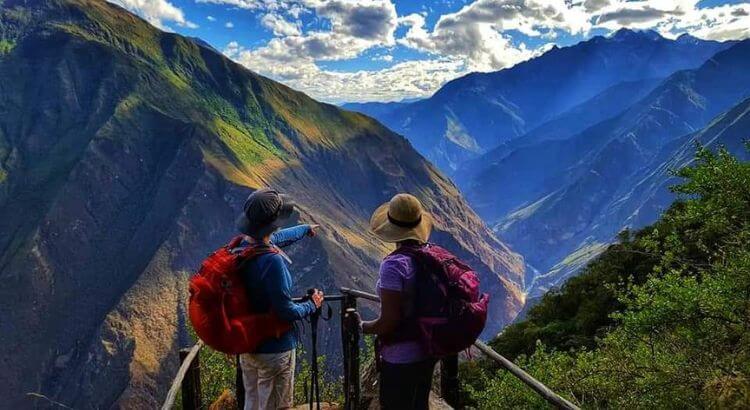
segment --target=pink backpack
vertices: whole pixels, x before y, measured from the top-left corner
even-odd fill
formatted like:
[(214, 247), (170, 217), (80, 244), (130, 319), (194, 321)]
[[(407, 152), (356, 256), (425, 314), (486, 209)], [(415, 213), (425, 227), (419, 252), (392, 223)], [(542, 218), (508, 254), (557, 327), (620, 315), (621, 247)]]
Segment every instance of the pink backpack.
[(414, 298), (414, 316), (406, 319), (400, 328), (402, 335), (385, 339), (384, 343), (415, 338), (421, 342), (430, 356), (437, 358), (455, 354), (470, 347), (477, 339), (485, 326), (489, 300), (489, 296), (479, 291), (479, 279), (472, 269), (448, 251), (434, 244), (429, 244), (422, 246), (402, 246), (393, 253), (410, 256), (414, 260), (417, 271), (417, 280)]

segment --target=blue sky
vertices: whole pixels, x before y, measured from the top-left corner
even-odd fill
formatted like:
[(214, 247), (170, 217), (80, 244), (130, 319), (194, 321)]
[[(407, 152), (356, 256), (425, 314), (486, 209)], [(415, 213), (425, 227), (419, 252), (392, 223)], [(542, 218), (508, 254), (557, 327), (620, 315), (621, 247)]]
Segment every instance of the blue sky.
[(351, 0), (109, 0), (131, 10), (160, 28), (203, 39), (229, 57), (251, 69), (303, 91), (318, 99), (335, 103), (347, 101), (390, 101), (428, 96), (449, 80), (473, 71), (493, 71), (503, 69), (542, 53), (554, 44), (564, 46), (598, 35), (606, 35), (621, 28), (652, 29), (667, 37), (675, 37), (685, 32), (704, 39), (724, 40), (750, 38), (750, 2), (733, 0), (440, 0), (435, 1)]

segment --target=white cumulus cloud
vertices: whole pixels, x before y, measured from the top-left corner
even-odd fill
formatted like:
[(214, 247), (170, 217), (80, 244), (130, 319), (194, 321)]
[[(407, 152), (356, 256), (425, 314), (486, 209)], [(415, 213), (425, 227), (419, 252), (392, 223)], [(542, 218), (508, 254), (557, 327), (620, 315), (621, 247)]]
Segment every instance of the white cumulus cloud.
[(223, 52), (232, 59), (260, 73), (283, 82), (293, 88), (304, 91), (314, 98), (334, 103), (347, 102), (380, 101), (395, 101), (407, 98), (429, 96), (444, 83), (461, 75), (468, 73), (467, 66), (459, 60), (444, 58), (401, 62), (382, 70), (364, 70), (353, 72), (346, 72), (323, 70), (310, 59), (297, 59), (290, 57), (280, 63), (275, 57), (270, 60), (255, 51), (242, 48), (238, 43), (232, 42), (227, 45)]
[(166, 0), (107, 0), (113, 3), (121, 6), (140, 16), (150, 23), (159, 28), (169, 30), (168, 24), (173, 23), (181, 27), (193, 29), (198, 27), (194, 22), (187, 20), (182, 10)]
[(399, 42), (407, 46), (440, 55), (446, 55), (465, 59), (474, 69), (484, 71), (501, 69), (531, 57), (535, 53), (523, 44), (514, 45), (506, 31), (516, 30), (529, 36), (536, 37), (546, 34), (553, 29), (561, 29), (573, 34), (578, 34), (590, 29), (590, 24), (582, 6), (573, 6), (564, 0), (477, 0), (456, 12), (441, 16), (432, 30), (425, 29), (425, 18), (418, 14), (409, 15), (401, 19), (401, 23), (409, 26), (407, 33)]
[[(700, 0), (474, 0), (452, 12), (439, 16), (430, 16), (434, 12), (427, 2), (420, 13), (399, 15), (392, 0), (194, 0), (200, 3), (212, 3), (230, 7), (233, 13), (255, 15), (259, 24), (271, 33), (264, 43), (248, 48), (241, 47), (242, 37), (226, 46), (225, 54), (253, 70), (270, 76), (327, 101), (397, 100), (402, 98), (427, 96), (448, 80), (471, 71), (493, 71), (508, 67), (545, 52), (555, 42), (570, 38), (564, 34), (588, 37), (592, 29), (614, 31), (621, 28), (652, 29), (671, 39), (685, 33), (701, 38), (719, 40), (750, 38), (750, 2), (703, 7)], [(111, 0), (137, 13), (159, 27), (166, 28), (171, 24), (183, 27), (196, 27), (171, 0)], [(322, 68), (329, 62), (356, 58), (389, 63), (386, 69), (343, 72)], [(404, 48), (420, 51), (423, 55), (413, 60), (399, 60), (394, 50)], [(224, 27), (233, 28), (233, 22), (226, 22)], [(206, 20), (216, 21), (211, 15)]]
[(299, 21), (291, 22), (279, 15), (274, 13), (267, 13), (261, 19), (261, 24), (265, 27), (272, 31), (275, 36), (296, 36), (301, 34), (300, 28), (301, 24)]

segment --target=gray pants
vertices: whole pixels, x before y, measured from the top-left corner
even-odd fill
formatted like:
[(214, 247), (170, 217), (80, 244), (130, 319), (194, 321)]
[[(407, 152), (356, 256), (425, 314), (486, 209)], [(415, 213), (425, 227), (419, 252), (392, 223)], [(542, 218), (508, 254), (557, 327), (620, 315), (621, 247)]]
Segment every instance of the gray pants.
[(245, 390), (245, 403), (244, 410), (266, 410), (291, 408), (293, 404), (293, 393), (295, 362), (295, 351), (291, 350), (283, 353), (255, 354), (240, 354), (240, 364), (243, 376), (243, 382)]

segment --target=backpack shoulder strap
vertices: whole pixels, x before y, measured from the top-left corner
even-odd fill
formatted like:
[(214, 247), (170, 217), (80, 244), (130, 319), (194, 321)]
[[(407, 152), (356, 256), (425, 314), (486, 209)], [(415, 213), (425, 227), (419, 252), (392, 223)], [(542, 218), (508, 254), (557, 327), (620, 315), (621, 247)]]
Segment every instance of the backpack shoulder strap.
[[(255, 244), (251, 243), (245, 247), (231, 253), (236, 253), (238, 257), (243, 265), (258, 256), (270, 253), (278, 253), (279, 251), (276, 247), (263, 244)], [(230, 241), (226, 246), (226, 247), (230, 252), (240, 247), (245, 238), (244, 236), (237, 236)]]
[(264, 254), (275, 253), (280, 252), (275, 247), (263, 244), (259, 245), (250, 244), (246, 247), (239, 253), (240, 257), (246, 261), (248, 261)]
[(241, 234), (237, 236), (233, 237), (230, 241), (226, 246), (226, 248), (230, 250), (238, 247), (242, 242), (244, 238)]
[(409, 245), (399, 247), (389, 254), (389, 256), (394, 255), (403, 255), (413, 257), (419, 257), (423, 252), (424, 247), (430, 244), (426, 244), (421, 246)]

